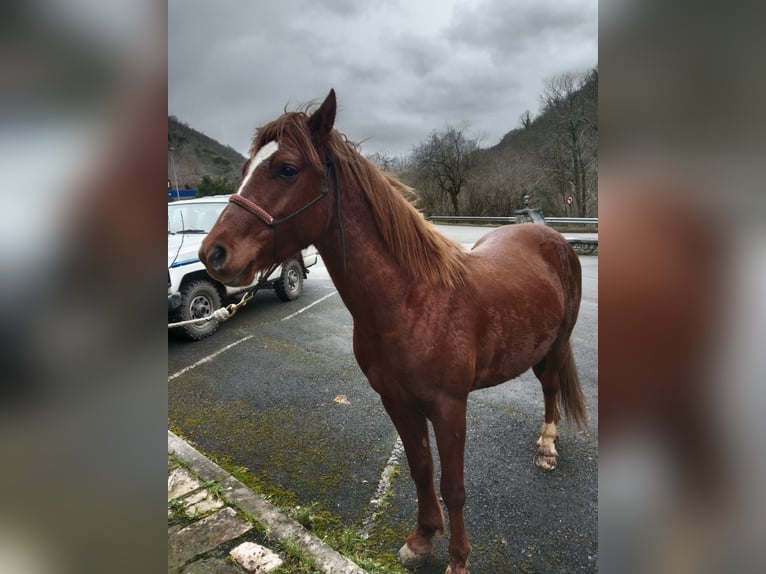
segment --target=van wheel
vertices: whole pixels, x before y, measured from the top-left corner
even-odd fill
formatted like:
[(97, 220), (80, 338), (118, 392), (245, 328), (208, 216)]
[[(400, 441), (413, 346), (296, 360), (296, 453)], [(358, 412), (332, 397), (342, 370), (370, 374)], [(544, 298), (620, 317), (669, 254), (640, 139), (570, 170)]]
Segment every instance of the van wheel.
[[(207, 280), (197, 280), (185, 284), (180, 290), (182, 301), (181, 306), (176, 310), (173, 322), (206, 317), (210, 315), (221, 306), (221, 298), (215, 286)], [(219, 325), (215, 319), (197, 324), (191, 324), (173, 329), (175, 333), (186, 339), (193, 340), (200, 340), (213, 334)]]
[(303, 282), (303, 270), (299, 262), (294, 259), (284, 263), (282, 267), (282, 272), (280, 278), (275, 281), (274, 288), (277, 295), (282, 301), (291, 301), (296, 299), (302, 294)]

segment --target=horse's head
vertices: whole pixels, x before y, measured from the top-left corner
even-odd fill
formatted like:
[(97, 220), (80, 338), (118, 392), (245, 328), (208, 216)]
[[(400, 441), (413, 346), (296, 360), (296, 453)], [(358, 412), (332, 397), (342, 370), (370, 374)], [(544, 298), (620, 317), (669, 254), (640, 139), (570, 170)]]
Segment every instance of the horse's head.
[(229, 285), (246, 285), (252, 282), (257, 272), (285, 259), (318, 240), (330, 223), (333, 203), (329, 189), (334, 185), (327, 141), (333, 128), (336, 110), (335, 94), (333, 89), (318, 109), (310, 115), (300, 112), (288, 113), (259, 129), (251, 149), (250, 157), (243, 166), (243, 179), (238, 191), (230, 197), (230, 202), (200, 247), (199, 256), (211, 276)]

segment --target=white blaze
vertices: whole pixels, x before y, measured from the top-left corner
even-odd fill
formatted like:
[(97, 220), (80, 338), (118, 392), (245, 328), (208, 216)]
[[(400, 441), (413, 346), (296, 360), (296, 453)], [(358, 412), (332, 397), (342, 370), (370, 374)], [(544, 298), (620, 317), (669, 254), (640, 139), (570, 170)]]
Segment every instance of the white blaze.
[(275, 141), (271, 141), (263, 146), (255, 155), (252, 159), (249, 166), (248, 171), (244, 179), (237, 192), (239, 196), (248, 183), (252, 175), (259, 165), (260, 164), (272, 156), (278, 149), (278, 143)]

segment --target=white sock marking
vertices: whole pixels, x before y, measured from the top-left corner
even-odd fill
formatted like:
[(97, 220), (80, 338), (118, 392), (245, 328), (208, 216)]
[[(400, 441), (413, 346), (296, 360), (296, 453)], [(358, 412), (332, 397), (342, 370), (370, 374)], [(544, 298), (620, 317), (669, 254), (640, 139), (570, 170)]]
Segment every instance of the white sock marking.
[(277, 152), (279, 147), (277, 141), (271, 141), (263, 146), (255, 155), (251, 160), (247, 173), (242, 183), (237, 192), (239, 196), (248, 183), (252, 175), (259, 165)]

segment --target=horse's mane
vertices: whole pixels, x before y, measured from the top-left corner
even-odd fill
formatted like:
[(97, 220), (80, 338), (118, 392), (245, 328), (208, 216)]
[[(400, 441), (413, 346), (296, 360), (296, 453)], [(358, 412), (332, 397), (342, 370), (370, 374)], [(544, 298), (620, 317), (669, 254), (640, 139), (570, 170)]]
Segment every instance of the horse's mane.
[[(351, 185), (361, 190), (370, 205), (374, 219), (383, 238), (397, 262), (413, 277), (434, 284), (440, 283), (451, 288), (461, 286), (464, 282), (466, 259), (467, 254), (460, 244), (446, 237), (427, 221), (408, 198), (416, 198), (415, 191), (394, 177), (382, 171), (372, 162), (360, 154), (357, 145), (349, 141), (345, 136), (333, 128), (326, 143), (337, 173), (337, 184), (341, 186)], [(323, 170), (322, 161), (311, 139), (306, 121), (308, 117), (307, 111), (289, 112), (258, 130), (251, 153), (270, 141), (277, 140), (295, 145), (311, 164)]]

